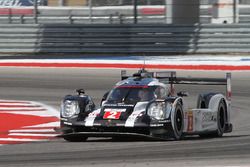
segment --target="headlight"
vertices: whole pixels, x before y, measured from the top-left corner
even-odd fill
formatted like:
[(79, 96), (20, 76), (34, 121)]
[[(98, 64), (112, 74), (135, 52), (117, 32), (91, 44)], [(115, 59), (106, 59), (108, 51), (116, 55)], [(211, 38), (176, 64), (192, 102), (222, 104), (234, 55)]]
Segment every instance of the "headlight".
[(154, 119), (161, 120), (167, 118), (169, 118), (170, 112), (171, 114), (172, 106), (170, 103), (164, 102), (153, 102), (153, 104), (152, 102), (148, 108), (147, 113), (150, 117), (156, 118)]
[(79, 105), (77, 101), (73, 101), (67, 100), (63, 102), (61, 108), (61, 113), (63, 117), (71, 117), (75, 115), (80, 113), (80, 110)]
[(158, 120), (161, 120), (165, 118), (165, 113), (166, 107), (165, 102), (155, 102), (151, 104), (150, 105), (148, 108), (147, 113), (149, 116), (154, 118)]

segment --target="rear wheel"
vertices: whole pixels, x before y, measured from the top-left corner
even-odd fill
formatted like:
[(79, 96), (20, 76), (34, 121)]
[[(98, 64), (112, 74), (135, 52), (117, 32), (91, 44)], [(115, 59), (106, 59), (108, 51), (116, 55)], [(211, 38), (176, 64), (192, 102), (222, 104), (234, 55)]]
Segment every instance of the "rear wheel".
[(206, 134), (201, 134), (200, 137), (207, 138), (218, 137), (222, 137), (225, 130), (226, 124), (226, 107), (225, 102), (221, 99), (220, 103), (219, 104), (217, 115), (217, 123), (218, 129), (214, 132)]
[(216, 137), (220, 137), (223, 136), (224, 130), (225, 132), (226, 118), (226, 108), (225, 104), (223, 100), (221, 100), (218, 108), (218, 116), (217, 120), (218, 128), (216, 133)]

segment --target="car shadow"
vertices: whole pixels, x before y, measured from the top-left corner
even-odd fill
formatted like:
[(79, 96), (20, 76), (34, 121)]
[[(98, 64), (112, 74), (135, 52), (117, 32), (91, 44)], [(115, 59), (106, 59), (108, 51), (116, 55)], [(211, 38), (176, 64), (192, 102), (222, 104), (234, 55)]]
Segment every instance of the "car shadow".
[[(82, 141), (85, 142), (90, 142), (88, 143), (97, 142), (162, 142), (167, 141), (165, 142), (178, 141), (193, 141), (197, 140), (198, 141), (204, 140), (221, 139), (235, 138), (246, 137), (250, 137), (250, 134), (246, 134), (248, 135), (234, 135), (218, 137), (201, 137), (197, 135), (193, 136), (188, 136), (184, 137), (180, 140), (168, 139), (164, 139), (149, 137), (121, 137), (97, 138), (90, 138), (86, 141)], [(57, 137), (60, 138), (62, 137)]]

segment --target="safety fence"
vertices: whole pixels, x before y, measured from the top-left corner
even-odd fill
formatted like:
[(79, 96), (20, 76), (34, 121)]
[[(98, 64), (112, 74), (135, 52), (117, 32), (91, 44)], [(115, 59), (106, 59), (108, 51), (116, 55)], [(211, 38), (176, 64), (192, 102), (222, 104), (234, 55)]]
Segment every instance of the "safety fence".
[(135, 25), (131, 24), (62, 24), (45, 24), (41, 25), (35, 24), (0, 24), (0, 53), (74, 53), (87, 54), (91, 53), (98, 54), (132, 54), (136, 53), (141, 55), (154, 54), (164, 54), (207, 53), (250, 53), (250, 24), (216, 24), (178, 25), (171, 25), (163, 24), (159, 25), (149, 24), (139, 24)]

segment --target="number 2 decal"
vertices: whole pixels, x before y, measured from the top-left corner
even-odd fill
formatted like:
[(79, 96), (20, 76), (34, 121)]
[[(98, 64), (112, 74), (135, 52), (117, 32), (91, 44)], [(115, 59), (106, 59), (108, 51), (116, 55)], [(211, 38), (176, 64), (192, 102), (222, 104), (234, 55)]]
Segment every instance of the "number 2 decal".
[(103, 117), (105, 119), (119, 119), (121, 114), (121, 112), (113, 111), (108, 111), (107, 113), (106, 111)]

